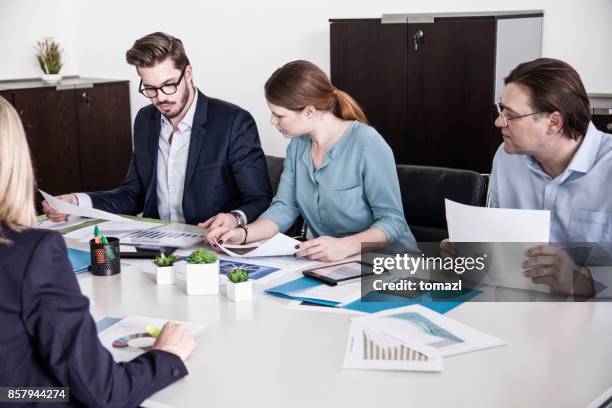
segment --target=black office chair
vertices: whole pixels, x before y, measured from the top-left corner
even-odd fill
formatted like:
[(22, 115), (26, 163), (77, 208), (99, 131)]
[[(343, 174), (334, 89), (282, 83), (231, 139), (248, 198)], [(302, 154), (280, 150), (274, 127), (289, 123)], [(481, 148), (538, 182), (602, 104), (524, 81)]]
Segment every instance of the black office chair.
[(397, 169), (406, 221), (418, 242), (438, 242), (448, 237), (444, 200), (446, 198), (464, 204), (479, 206), (485, 205), (487, 192), (485, 177), (475, 171), (448, 168), (406, 165), (397, 165)]
[[(276, 195), (283, 169), (284, 158), (273, 156), (266, 156), (267, 167), (273, 194)], [(306, 234), (306, 227), (301, 214), (296, 220), (293, 226), (289, 230), (285, 232), (286, 235), (294, 237), (298, 237), (304, 238)]]

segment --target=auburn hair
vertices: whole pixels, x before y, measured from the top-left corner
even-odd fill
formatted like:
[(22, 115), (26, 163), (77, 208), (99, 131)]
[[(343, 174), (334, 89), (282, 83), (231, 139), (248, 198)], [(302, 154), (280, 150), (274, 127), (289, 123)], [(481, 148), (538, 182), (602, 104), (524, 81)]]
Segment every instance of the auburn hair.
[(264, 87), (266, 100), (270, 103), (288, 109), (298, 111), (303, 109), (307, 106), (312, 106), (319, 110), (332, 112), (335, 116), (344, 120), (355, 120), (367, 124), (367, 119), (361, 107), (349, 94), (334, 87), (330, 80), (320, 67), (310, 62), (303, 60), (297, 60), (288, 63), (277, 69), (266, 82)]

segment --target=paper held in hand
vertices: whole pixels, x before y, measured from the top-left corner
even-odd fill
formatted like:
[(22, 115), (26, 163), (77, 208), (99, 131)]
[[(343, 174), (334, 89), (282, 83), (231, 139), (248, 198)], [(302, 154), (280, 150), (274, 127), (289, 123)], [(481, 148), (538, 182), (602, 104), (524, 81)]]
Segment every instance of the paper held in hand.
[(50, 205), (60, 212), (69, 215), (74, 215), (96, 219), (100, 219), (112, 221), (116, 221), (131, 222), (131, 219), (122, 217), (118, 215), (92, 208), (88, 208), (76, 206), (61, 200), (41, 190), (39, 190), (42, 195), (49, 205)]

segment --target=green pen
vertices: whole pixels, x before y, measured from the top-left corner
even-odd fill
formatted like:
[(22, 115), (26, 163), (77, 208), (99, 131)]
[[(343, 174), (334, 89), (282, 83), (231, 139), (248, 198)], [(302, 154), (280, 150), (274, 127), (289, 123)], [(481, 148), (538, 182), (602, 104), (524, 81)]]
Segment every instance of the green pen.
[[(109, 259), (112, 260), (116, 257), (115, 256), (111, 248), (107, 246), (106, 250), (106, 254)], [(101, 240), (102, 244), (108, 244), (108, 241), (105, 235), (101, 235)]]
[(100, 235), (100, 231), (98, 225), (96, 225), (94, 229), (94, 236), (96, 237)]

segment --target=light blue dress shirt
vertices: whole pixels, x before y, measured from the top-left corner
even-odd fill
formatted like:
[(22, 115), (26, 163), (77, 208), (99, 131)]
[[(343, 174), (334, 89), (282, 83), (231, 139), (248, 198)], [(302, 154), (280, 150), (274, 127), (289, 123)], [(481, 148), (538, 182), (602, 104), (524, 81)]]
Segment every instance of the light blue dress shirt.
[(495, 156), (490, 179), (489, 207), (549, 210), (551, 214), (550, 242), (593, 242), (597, 243), (612, 242), (612, 136), (599, 131), (591, 122), (580, 146), (564, 172), (554, 179), (544, 172), (537, 161), (531, 156), (506, 153), (501, 145)]
[(354, 121), (345, 133), (336, 143), (329, 147), (319, 168), (315, 170), (311, 155), (312, 144), (309, 135), (294, 138), (289, 144), (278, 191), (269, 208), (260, 216), (274, 222), (282, 232), (288, 230), (301, 212), (313, 236), (325, 236), (342, 237), (352, 235), (374, 227), (381, 229), (385, 234), (390, 242), (416, 242), (404, 218), (398, 178), (393, 154), (389, 146), (373, 127)]

